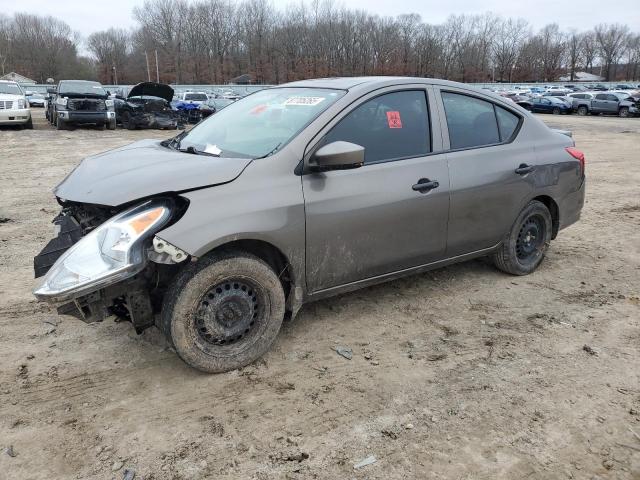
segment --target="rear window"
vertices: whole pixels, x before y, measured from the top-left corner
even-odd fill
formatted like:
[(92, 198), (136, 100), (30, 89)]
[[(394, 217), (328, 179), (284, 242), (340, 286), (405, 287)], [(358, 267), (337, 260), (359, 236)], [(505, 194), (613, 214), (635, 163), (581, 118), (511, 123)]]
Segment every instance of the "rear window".
[(192, 93), (188, 93), (186, 94), (185, 95), (185, 100), (200, 101), (204, 101), (208, 100), (208, 97), (204, 94)]
[(500, 136), (493, 103), (470, 96), (443, 91), (442, 96), (449, 133), (450, 145), (452, 149), (468, 148), (496, 144), (500, 142)]

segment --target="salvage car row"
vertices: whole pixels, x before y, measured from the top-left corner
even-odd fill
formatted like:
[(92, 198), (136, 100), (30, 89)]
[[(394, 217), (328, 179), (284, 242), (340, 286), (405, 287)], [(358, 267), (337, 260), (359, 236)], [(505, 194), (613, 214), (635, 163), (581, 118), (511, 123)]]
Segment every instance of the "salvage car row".
[(544, 89), (540, 87), (517, 87), (511, 90), (493, 91), (496, 93), (516, 103), (526, 109), (535, 113), (567, 114), (576, 113), (580, 115), (616, 115), (621, 117), (640, 116), (640, 88), (634, 88), (628, 85), (619, 85), (614, 89), (608, 90), (597, 85), (590, 90), (582, 86), (574, 86), (568, 85), (564, 87), (555, 86)]
[(176, 92), (169, 85), (152, 82), (144, 82), (131, 87), (123, 87), (114, 92), (109, 91), (98, 82), (81, 80), (61, 80), (56, 87), (47, 88), (46, 93), (26, 90), (18, 83), (10, 81), (0, 81), (0, 125), (16, 125), (23, 128), (33, 128), (30, 107), (44, 107), (46, 120), (59, 131), (85, 125), (114, 130), (118, 124), (127, 129), (146, 128), (173, 129), (182, 128), (187, 124), (194, 124), (237, 100), (241, 95), (229, 90), (214, 93), (198, 92)]

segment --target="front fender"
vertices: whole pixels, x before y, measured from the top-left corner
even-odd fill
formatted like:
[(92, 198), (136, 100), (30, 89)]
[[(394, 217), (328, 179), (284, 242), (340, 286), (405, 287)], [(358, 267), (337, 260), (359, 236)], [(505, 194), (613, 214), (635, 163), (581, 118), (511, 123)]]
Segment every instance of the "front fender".
[(222, 245), (239, 240), (258, 240), (271, 244), (284, 254), (292, 268), (295, 279), (304, 280), (305, 212), (300, 178), (290, 173), (286, 175), (268, 175), (263, 169), (269, 162), (255, 162), (238, 179), (230, 183), (182, 194), (189, 202), (189, 207), (179, 221), (156, 235), (193, 256), (199, 257)]

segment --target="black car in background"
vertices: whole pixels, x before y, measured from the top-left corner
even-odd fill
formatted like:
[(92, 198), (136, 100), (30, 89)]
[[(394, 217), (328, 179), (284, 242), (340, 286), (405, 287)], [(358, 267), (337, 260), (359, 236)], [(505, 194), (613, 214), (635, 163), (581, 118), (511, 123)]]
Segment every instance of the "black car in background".
[(113, 100), (109, 99), (109, 94), (99, 82), (80, 80), (61, 80), (56, 89), (48, 89), (49, 96), (47, 102), (46, 119), (59, 130), (64, 130), (72, 126), (81, 125), (93, 125), (101, 128), (116, 129), (115, 113), (113, 111)]
[(115, 104), (116, 121), (124, 128), (130, 129), (143, 128), (174, 129), (178, 126), (179, 115), (172, 108), (170, 103), (175, 92), (169, 85), (152, 82), (142, 82), (131, 88), (126, 97), (118, 94), (114, 100)]

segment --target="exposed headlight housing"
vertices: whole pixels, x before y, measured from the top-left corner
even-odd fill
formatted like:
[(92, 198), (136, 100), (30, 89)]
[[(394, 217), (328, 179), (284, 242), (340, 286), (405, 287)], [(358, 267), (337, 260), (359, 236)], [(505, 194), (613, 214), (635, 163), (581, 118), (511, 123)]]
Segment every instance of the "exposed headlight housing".
[(24, 99), (19, 99), (18, 102), (18, 109), (24, 109), (26, 105), (26, 103)]
[(135, 275), (144, 269), (147, 259), (144, 248), (146, 240), (169, 222), (171, 215), (171, 203), (165, 200), (152, 200), (139, 205), (117, 215), (90, 232), (71, 247), (58, 259), (45, 276), (42, 285), (33, 292), (39, 300), (58, 302), (72, 299), (95, 291)]
[(67, 100), (69, 100), (65, 97), (57, 97), (55, 101), (56, 104), (60, 106), (65, 107), (67, 106)]

